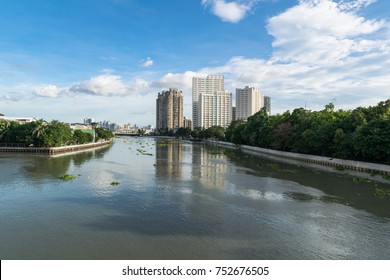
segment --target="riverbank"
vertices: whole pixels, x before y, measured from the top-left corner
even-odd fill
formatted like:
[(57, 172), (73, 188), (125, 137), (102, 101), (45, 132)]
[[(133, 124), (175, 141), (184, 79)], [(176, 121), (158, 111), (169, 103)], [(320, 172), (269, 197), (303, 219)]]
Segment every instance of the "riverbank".
[(84, 144), (78, 145), (74, 145), (58, 147), (0, 147), (0, 153), (26, 153), (31, 154), (48, 155), (53, 156), (61, 154), (76, 152), (109, 145), (114, 141), (110, 140), (105, 141), (101, 141), (93, 143)]
[(268, 149), (261, 148), (252, 146), (242, 145), (236, 145), (232, 143), (228, 142), (218, 141), (210, 141), (209, 139), (206, 143), (214, 144), (240, 150), (246, 153), (284, 159), (308, 163), (330, 167), (334, 168), (336, 170), (348, 170), (373, 174), (390, 175), (390, 165), (386, 165), (366, 162), (347, 160), (319, 156), (287, 152)]

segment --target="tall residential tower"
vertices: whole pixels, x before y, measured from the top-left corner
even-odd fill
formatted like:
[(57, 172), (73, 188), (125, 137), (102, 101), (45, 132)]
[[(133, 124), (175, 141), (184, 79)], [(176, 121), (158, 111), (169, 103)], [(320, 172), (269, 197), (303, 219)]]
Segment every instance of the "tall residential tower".
[(213, 94), (216, 92), (224, 92), (224, 76), (220, 75), (209, 75), (206, 77), (193, 77), (192, 86), (192, 116), (193, 128), (202, 127), (200, 119), (199, 108), (198, 109), (199, 103), (199, 98), (202, 93), (208, 95)]
[(198, 116), (199, 114), (198, 126), (206, 129), (212, 126), (221, 126), (225, 128), (229, 126), (232, 120), (232, 93), (223, 91), (218, 91), (209, 94), (203, 93), (200, 94), (198, 102)]
[(183, 97), (182, 92), (177, 89), (171, 88), (167, 91), (163, 91), (162, 93), (158, 93), (158, 96), (156, 102), (156, 130), (164, 129), (168, 129), (168, 130), (183, 127)]
[(236, 119), (240, 119), (245, 120), (249, 117), (253, 115), (261, 109), (264, 105), (264, 99), (261, 94), (260, 89), (246, 86), (245, 88), (236, 88)]

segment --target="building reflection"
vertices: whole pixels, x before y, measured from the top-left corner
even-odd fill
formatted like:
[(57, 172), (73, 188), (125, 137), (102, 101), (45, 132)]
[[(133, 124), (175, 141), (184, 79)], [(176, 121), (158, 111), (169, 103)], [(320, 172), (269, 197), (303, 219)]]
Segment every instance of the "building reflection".
[(156, 171), (156, 178), (175, 179), (179, 179), (182, 177), (183, 153), (184, 155), (182, 144), (180, 141), (158, 141), (156, 144), (156, 165), (155, 163)]
[(208, 146), (202, 145), (194, 146), (194, 150), (192, 154), (192, 179), (198, 179), (203, 186), (208, 188), (223, 189), (225, 185), (225, 176), (228, 172), (228, 166), (226, 161), (226, 157), (223, 153), (216, 150), (211, 150)]

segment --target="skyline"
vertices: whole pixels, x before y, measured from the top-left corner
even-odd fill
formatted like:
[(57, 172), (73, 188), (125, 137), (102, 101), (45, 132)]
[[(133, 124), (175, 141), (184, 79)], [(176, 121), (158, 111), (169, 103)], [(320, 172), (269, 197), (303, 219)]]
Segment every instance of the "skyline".
[(69, 122), (79, 122), (88, 117), (101, 121), (106, 120), (120, 124), (155, 125), (155, 104), (158, 92), (177, 87), (184, 94), (184, 116), (192, 119), (192, 77), (212, 74), (225, 76), (225, 89), (235, 94), (235, 89), (247, 86), (260, 88), (262, 94), (271, 97), (273, 114), (300, 107), (318, 111), (332, 101), (338, 109), (350, 109), (360, 106), (372, 106), (390, 97), (390, 21), (389, 16), (390, 2), (383, 0), (299, 0), (243, 0), (229, 1), (225, 0), (151, 1), (132, 0), (64, 1), (60, 3), (44, 0), (31, 1), (21, 0), (3, 3), (0, 14), (0, 113), (10, 116), (43, 118), (49, 121), (53, 119)]

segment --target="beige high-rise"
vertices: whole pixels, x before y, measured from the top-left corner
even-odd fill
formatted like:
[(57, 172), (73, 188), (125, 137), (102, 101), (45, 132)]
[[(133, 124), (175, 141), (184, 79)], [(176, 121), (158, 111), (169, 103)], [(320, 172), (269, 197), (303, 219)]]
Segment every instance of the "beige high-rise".
[(171, 88), (167, 91), (163, 91), (162, 93), (158, 93), (158, 96), (156, 102), (156, 130), (165, 129), (169, 129), (167, 130), (183, 127), (183, 97), (182, 92), (177, 89)]
[(257, 112), (264, 107), (264, 99), (260, 91), (260, 89), (246, 86), (245, 88), (236, 88), (236, 120), (240, 119), (245, 120), (249, 117), (253, 115)]

